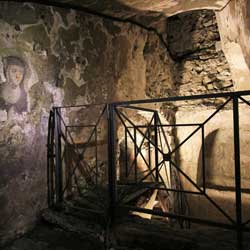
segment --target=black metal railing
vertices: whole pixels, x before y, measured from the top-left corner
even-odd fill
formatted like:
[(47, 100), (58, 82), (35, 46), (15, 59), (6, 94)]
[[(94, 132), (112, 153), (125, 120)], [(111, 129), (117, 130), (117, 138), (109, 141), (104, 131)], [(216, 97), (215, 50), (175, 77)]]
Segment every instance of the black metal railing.
[[(106, 120), (108, 126), (101, 129), (107, 130), (107, 152), (108, 162), (107, 166), (108, 178), (107, 184), (109, 195), (109, 214), (111, 219), (115, 218), (117, 210), (125, 208), (130, 211), (176, 219), (181, 222), (186, 221), (236, 230), (239, 250), (242, 246), (242, 233), (249, 230), (248, 226), (250, 219), (243, 222), (242, 213), (242, 195), (243, 189), (241, 183), (240, 134), (240, 127), (239, 106), (244, 104), (250, 106), (246, 96), (250, 96), (250, 91), (241, 91), (201, 95), (172, 97), (111, 103), (106, 106), (93, 128), (87, 144), (90, 143), (91, 138), (97, 136), (97, 125), (102, 117)], [(235, 218), (209, 194), (208, 189), (206, 171), (208, 167), (206, 164), (205, 125), (223, 109), (232, 110), (232, 119), (234, 155), (234, 186), (231, 190), (235, 195)], [(72, 144), (76, 155), (74, 168), (70, 175), (72, 177), (75, 169), (82, 165), (84, 178), (89, 185), (97, 184), (98, 166), (97, 159), (95, 168), (91, 168), (79, 155), (84, 154), (84, 150), (79, 152), (69, 131), (69, 127), (65, 123), (61, 113), (62, 107), (52, 109), (49, 121), (48, 146), (48, 195), (49, 205), (62, 202), (67, 185), (63, 187), (63, 158), (62, 150), (68, 142)], [(159, 108), (153, 109), (151, 104), (170, 104), (169, 109), (180, 102), (189, 102), (215, 99), (217, 98), (225, 100), (203, 121), (191, 123), (164, 123), (159, 116)], [(176, 159), (176, 155), (183, 146), (199, 133), (201, 134), (201, 180), (199, 185), (193, 180)], [(190, 206), (187, 195), (203, 196), (215, 208), (224, 219), (219, 221), (208, 218), (199, 218), (190, 214)], [(149, 209), (139, 206), (137, 198), (150, 192), (150, 190), (158, 190), (167, 192), (171, 204), (169, 209), (161, 210), (153, 208)], [(181, 127), (194, 128), (182, 141), (171, 146), (166, 129), (176, 130)], [(135, 114), (145, 112), (146, 120), (143, 125), (140, 119), (139, 123), (134, 121)], [(119, 144), (122, 138), (124, 142), (124, 156), (122, 159)], [(182, 183), (183, 179), (193, 187), (188, 191)], [(164, 171), (169, 174), (170, 182), (166, 181)], [(98, 144), (99, 140), (95, 139), (94, 144)], [(94, 157), (97, 157), (97, 149)], [(116, 157), (120, 156), (120, 162)], [(133, 195), (137, 192), (139, 196)]]
[[(60, 204), (66, 200), (71, 199), (73, 195), (74, 197), (83, 195), (87, 189), (91, 189), (99, 185), (100, 179), (103, 171), (99, 170), (105, 166), (101, 166), (98, 157), (98, 149), (99, 145), (98, 140), (98, 127), (106, 112), (106, 106), (100, 105), (98, 112), (100, 113), (98, 119), (93, 121), (93, 124), (74, 124), (66, 123), (65, 115), (61, 114), (67, 109), (69, 114), (69, 109), (76, 108), (82, 108), (86, 109), (87, 104), (75, 107), (55, 107), (50, 113), (48, 132), (48, 152), (47, 156), (48, 174), (48, 203), (50, 207), (53, 207)], [(76, 141), (73, 135), (74, 131), (87, 131), (87, 132)], [(86, 158), (94, 159), (91, 164), (90, 164)], [(91, 154), (87, 158), (86, 154)]]

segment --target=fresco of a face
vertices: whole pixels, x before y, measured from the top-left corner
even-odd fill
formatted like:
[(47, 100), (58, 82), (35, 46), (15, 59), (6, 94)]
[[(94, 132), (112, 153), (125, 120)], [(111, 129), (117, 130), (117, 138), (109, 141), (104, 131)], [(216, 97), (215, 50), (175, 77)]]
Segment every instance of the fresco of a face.
[(6, 76), (6, 78), (9, 83), (13, 89), (19, 87), (20, 83), (23, 81), (24, 75), (24, 68), (19, 65), (9, 65), (7, 69)]
[(26, 109), (27, 105), (27, 95), (24, 89), (24, 84), (23, 84), (26, 72), (26, 68), (25, 64), (23, 60), (17, 57), (10, 56), (8, 57), (3, 58), (4, 73), (5, 79), (6, 77), (6, 82), (2, 83), (1, 92), (0, 94), (2, 98), (7, 106), (11, 105), (15, 105), (15, 109), (18, 111), (23, 111)]

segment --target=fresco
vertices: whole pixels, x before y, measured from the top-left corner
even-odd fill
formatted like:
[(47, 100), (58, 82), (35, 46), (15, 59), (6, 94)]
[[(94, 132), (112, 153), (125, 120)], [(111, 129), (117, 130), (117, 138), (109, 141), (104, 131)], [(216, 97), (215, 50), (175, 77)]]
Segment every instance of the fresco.
[(2, 59), (3, 63), (3, 70), (4, 76), (6, 81), (0, 83), (0, 104), (1, 108), (7, 110), (8, 113), (12, 109), (17, 113), (21, 113), (27, 111), (27, 94), (24, 88), (24, 81), (26, 73), (26, 67), (25, 63), (22, 59), (17, 57), (10, 56)]

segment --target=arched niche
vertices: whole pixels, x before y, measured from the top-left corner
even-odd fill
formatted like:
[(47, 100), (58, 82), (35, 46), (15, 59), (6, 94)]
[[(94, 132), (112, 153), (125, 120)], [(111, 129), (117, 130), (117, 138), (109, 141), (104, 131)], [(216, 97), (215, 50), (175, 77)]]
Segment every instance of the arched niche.
[[(206, 187), (211, 188), (227, 190), (233, 190), (235, 186), (235, 174), (234, 151), (234, 133), (233, 128), (219, 128), (212, 131), (205, 137), (205, 165)], [(241, 131), (242, 137), (240, 141), (241, 145), (240, 149), (241, 149), (240, 155), (241, 159), (241, 174), (242, 188), (248, 189), (250, 181), (250, 174), (248, 170), (247, 170), (250, 163), (249, 151), (250, 135), (246, 128), (244, 126)], [(201, 186), (203, 186), (203, 179), (202, 154), (202, 150), (200, 150), (198, 164), (197, 179), (197, 183)]]

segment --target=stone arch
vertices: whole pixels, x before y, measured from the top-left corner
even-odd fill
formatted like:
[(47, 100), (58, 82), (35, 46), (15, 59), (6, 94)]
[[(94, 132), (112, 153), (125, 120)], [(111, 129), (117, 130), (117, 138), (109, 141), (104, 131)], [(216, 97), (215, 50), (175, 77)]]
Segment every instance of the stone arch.
[[(206, 188), (215, 188), (227, 190), (233, 190), (235, 186), (235, 180), (234, 157), (234, 139), (233, 128), (219, 128), (212, 131), (205, 137), (205, 164)], [(244, 131), (244, 139), (241, 140), (241, 170), (242, 174), (241, 178), (242, 182), (242, 188), (247, 188), (249, 184), (250, 177), (248, 173), (249, 159), (248, 148), (250, 137), (246, 130), (242, 128)], [(199, 157), (198, 161), (197, 178), (197, 184), (203, 187), (202, 149), (200, 149)]]

